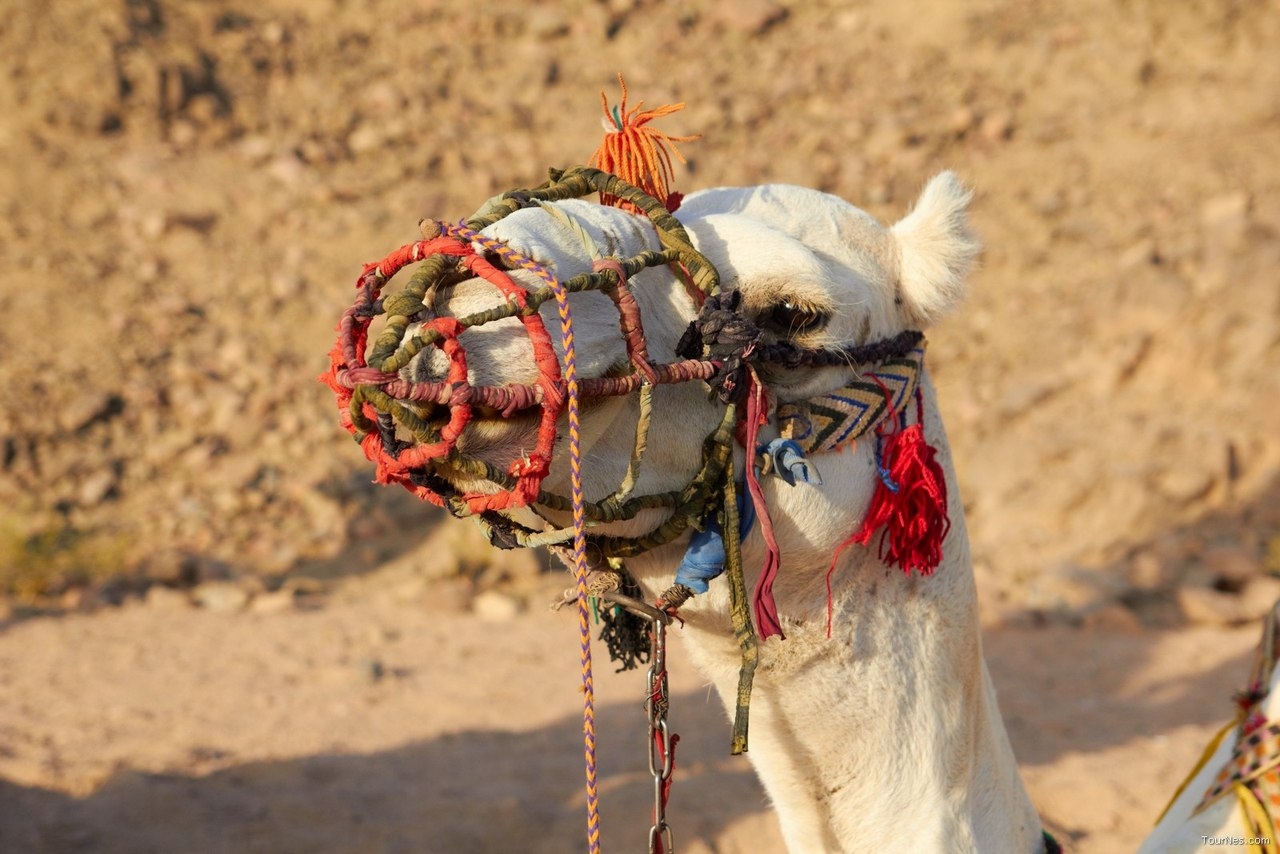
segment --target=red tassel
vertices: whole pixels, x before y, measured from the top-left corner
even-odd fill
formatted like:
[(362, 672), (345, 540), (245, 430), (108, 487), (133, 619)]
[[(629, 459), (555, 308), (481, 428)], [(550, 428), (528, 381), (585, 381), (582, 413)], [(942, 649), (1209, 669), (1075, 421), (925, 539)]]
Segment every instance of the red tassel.
[(878, 483), (865, 519), (853, 540), (867, 546), (876, 531), (884, 526), (878, 554), (885, 563), (897, 565), (908, 575), (917, 570), (927, 577), (941, 564), (943, 541), (951, 527), (947, 512), (947, 493), (945, 476), (936, 458), (936, 450), (926, 442), (922, 425), (918, 423), (892, 434), (885, 443), (883, 464), (889, 480), (898, 488), (893, 491), (882, 476)]

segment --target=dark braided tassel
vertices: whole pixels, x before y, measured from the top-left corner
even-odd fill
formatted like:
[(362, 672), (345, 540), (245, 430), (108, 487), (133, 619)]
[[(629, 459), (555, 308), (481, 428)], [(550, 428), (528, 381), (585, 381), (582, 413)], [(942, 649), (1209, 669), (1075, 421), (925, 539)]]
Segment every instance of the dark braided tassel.
[[(635, 669), (641, 664), (647, 664), (650, 659), (650, 646), (648, 638), (648, 623), (644, 618), (623, 607), (616, 605), (602, 609), (600, 613), (601, 628), (599, 639), (605, 643), (611, 661), (620, 665), (616, 673)], [(630, 573), (623, 569), (620, 574), (621, 581), (620, 594), (636, 599), (641, 599), (643, 594), (639, 586)]]
[(698, 318), (692, 321), (677, 346), (677, 353), (685, 358), (704, 358), (720, 362), (720, 369), (708, 382), (717, 398), (725, 404), (740, 402), (746, 390), (745, 376), (748, 354), (759, 344), (761, 331), (741, 313), (741, 292), (734, 288), (708, 298), (700, 311)]

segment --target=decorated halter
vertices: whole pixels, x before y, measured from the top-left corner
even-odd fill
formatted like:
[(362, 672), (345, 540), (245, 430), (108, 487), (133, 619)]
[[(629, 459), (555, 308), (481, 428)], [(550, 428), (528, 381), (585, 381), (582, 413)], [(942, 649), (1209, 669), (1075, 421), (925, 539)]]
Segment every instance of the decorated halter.
[[(652, 391), (658, 385), (702, 380), (711, 386), (731, 416), (746, 395), (747, 377), (754, 365), (766, 363), (789, 367), (883, 363), (883, 368), (829, 394), (778, 406), (777, 418), (797, 457), (836, 449), (858, 439), (888, 412), (902, 409), (914, 393), (923, 358), (922, 335), (912, 331), (866, 346), (807, 351), (788, 342), (761, 344), (759, 330), (738, 312), (738, 292), (721, 299), (715, 267), (691, 246), (682, 225), (653, 198), (615, 176), (588, 166), (561, 172), (540, 188), (507, 193), (484, 213), (458, 224), (424, 224), (427, 236), (368, 266), (357, 282), (357, 298), (342, 316), (326, 382), (337, 394), (341, 421), (375, 465), (378, 483), (396, 483), (458, 517), (476, 516), (494, 544), (505, 548), (543, 545), (566, 540), (566, 530), (532, 531), (493, 512), (531, 505), (569, 511), (568, 498), (542, 489), (554, 451), (557, 426), (567, 404), (564, 374), (537, 308), (552, 299), (557, 285), (567, 292), (601, 290), (615, 303), (631, 369), (630, 374), (579, 380), (582, 399), (638, 394), (642, 403), (630, 468), (616, 491), (601, 501), (587, 502), (587, 517), (593, 524), (625, 520), (648, 508), (671, 508), (672, 519), (640, 537), (601, 538), (596, 542), (603, 557), (628, 557), (670, 541), (703, 515), (726, 465), (734, 419), (726, 417), (705, 443), (703, 465), (681, 491), (638, 496), (631, 493), (645, 451)], [(647, 212), (666, 249), (623, 259), (594, 259), (595, 271), (526, 291), (489, 254), (550, 281), (554, 273), (479, 231), (519, 208), (594, 192), (611, 193)], [(672, 264), (704, 307), (678, 348), (691, 357), (666, 365), (649, 360), (639, 306), (626, 284), (641, 269)], [(539, 377), (534, 383), (479, 387), (468, 380), (466, 349), (459, 339), (464, 331), (507, 317), (518, 317), (531, 339)], [(507, 418), (531, 411), (541, 412), (535, 449), (505, 472), (459, 451), (459, 438), (481, 407)], [(461, 318), (437, 316), (434, 303), (446, 289), (474, 276), (489, 282), (506, 298), (502, 306)], [(405, 380), (401, 371), (428, 348), (437, 348), (448, 360), (447, 378), (433, 383)], [(487, 482), (491, 489), (460, 492), (435, 472), (441, 464)], [(422, 265), (403, 290), (382, 299), (382, 288), (399, 270), (415, 262)], [(369, 327), (377, 315), (386, 316), (381, 334), (369, 344)]]
[[(635, 478), (643, 459), (652, 391), (656, 385), (714, 378), (720, 367), (714, 361), (693, 359), (658, 365), (649, 360), (640, 310), (627, 282), (643, 268), (672, 265), (701, 301), (720, 291), (716, 269), (692, 247), (682, 225), (652, 196), (614, 175), (588, 166), (555, 173), (539, 188), (507, 193), (461, 224), (427, 224), (424, 239), (405, 246), (365, 270), (357, 283), (357, 299), (343, 316), (326, 380), (338, 396), (342, 421), (376, 465), (378, 482), (397, 483), (458, 517), (475, 516), (496, 546), (507, 548), (564, 542), (568, 530), (533, 531), (506, 518), (498, 512), (532, 505), (554, 511), (570, 511), (570, 498), (542, 489), (554, 453), (557, 427), (568, 405), (566, 376), (538, 309), (562, 292), (601, 291), (618, 307), (619, 326), (632, 370), (626, 375), (579, 380), (582, 399), (638, 394), (643, 404), (631, 467), (617, 490), (603, 500), (584, 502), (590, 524), (630, 519), (646, 508), (670, 508), (673, 521), (632, 542), (601, 544), (605, 556), (635, 554), (679, 536), (689, 518), (700, 518), (728, 458), (729, 421), (715, 433), (721, 437), (708, 445), (701, 469), (683, 490), (651, 496), (632, 495)], [(628, 258), (595, 258), (594, 271), (559, 282), (552, 271), (480, 231), (519, 209), (598, 192), (629, 202), (648, 216), (665, 248)], [(531, 341), (538, 378), (534, 383), (480, 386), (470, 383), (462, 332), (511, 316), (521, 321)], [(540, 412), (536, 446), (506, 472), (459, 451), (459, 438), (481, 407), (507, 418), (531, 411)], [(497, 308), (459, 318), (439, 316), (436, 303), (451, 287), (474, 276), (491, 283), (505, 299)], [(411, 382), (400, 371), (430, 347), (442, 352), (449, 366), (445, 381)], [(460, 492), (437, 473), (442, 464), (488, 483), (489, 489)], [(400, 269), (414, 263), (421, 264), (404, 289), (383, 299), (382, 288)], [(528, 290), (511, 278), (510, 269), (528, 270), (544, 283)], [(385, 315), (381, 334), (369, 343), (369, 326), (376, 315)]]
[[(1265, 708), (1277, 664), (1280, 660), (1280, 603), (1267, 613), (1261, 639), (1246, 688), (1236, 694), (1236, 717), (1216, 733), (1204, 750), (1199, 760), (1175, 792), (1156, 822), (1161, 822), (1192, 783), (1216, 756), (1223, 762), (1190, 814), (1193, 819), (1221, 800), (1235, 799), (1248, 830), (1246, 849), (1252, 854), (1280, 854), (1280, 842), (1277, 838), (1280, 812), (1280, 721), (1268, 719)], [(1232, 737), (1230, 753), (1219, 752), (1227, 737)]]
[[(365, 267), (356, 284), (356, 298), (341, 318), (325, 381), (336, 394), (341, 422), (375, 465), (377, 482), (398, 484), (456, 516), (476, 518), (492, 543), (501, 548), (588, 543), (598, 562), (620, 572), (622, 559), (648, 551), (694, 529), (693, 544), (674, 583), (657, 604), (670, 613), (723, 571), (729, 578), (735, 632), (744, 655), (734, 753), (746, 748), (746, 713), (757, 638), (783, 634), (770, 590), (781, 562), (758, 477), (770, 472), (789, 482), (820, 482), (807, 457), (839, 449), (874, 431), (880, 477), (866, 520), (841, 548), (880, 536), (879, 555), (907, 572), (930, 573), (941, 561), (941, 542), (947, 531), (945, 480), (923, 436), (919, 387), (925, 343), (917, 330), (860, 346), (808, 349), (789, 341), (768, 342), (742, 309), (740, 292), (722, 289), (717, 272), (672, 214), (681, 198), (667, 189), (671, 166), (667, 145), (691, 138), (667, 138), (647, 123), (680, 107), (627, 111), (623, 106), (605, 110), (608, 136), (590, 166), (552, 171), (546, 184), (492, 198), (474, 215), (456, 224), (424, 221), (422, 238)], [(573, 495), (556, 494), (544, 487), (566, 418), (572, 468), (577, 466), (577, 401), (634, 394), (639, 411), (629, 466), (615, 490), (598, 501), (582, 498), (577, 468)], [(662, 493), (636, 494), (635, 487), (645, 456), (654, 389), (662, 384), (704, 382), (724, 409), (718, 424), (702, 441), (701, 463), (683, 487)], [(618, 376), (577, 379), (567, 294), (599, 290), (615, 305), (630, 371)], [(561, 281), (554, 271), (483, 231), (516, 211), (536, 206), (579, 233), (593, 270)], [(642, 270), (661, 267), (672, 271), (700, 309), (676, 349), (680, 360), (659, 364), (650, 358), (642, 315), (629, 283)], [(479, 385), (472, 382), (463, 332), (506, 318), (517, 318), (531, 341), (538, 378), (527, 384)], [(554, 202), (599, 193), (600, 199), (648, 218), (662, 247), (627, 257), (606, 257)], [(530, 412), (539, 414), (536, 445), (506, 471), (464, 452), (460, 439), (480, 410), (507, 418)], [(857, 372), (849, 384), (805, 401), (771, 402), (755, 371), (762, 364), (787, 368), (840, 366)], [(488, 282), (504, 299), (495, 307), (461, 318), (439, 311), (452, 288), (472, 278)], [(740, 542), (751, 516), (760, 524), (768, 555), (752, 596), (754, 626), (742, 580)], [(629, 536), (588, 531), (653, 509), (669, 511), (651, 530)], [(432, 349), (442, 355), (449, 371), (442, 381), (412, 381), (404, 369)], [(558, 356), (538, 308), (553, 301), (561, 312), (563, 357)], [(742, 501), (733, 477), (734, 440), (749, 450)], [(547, 522), (544, 529), (527, 528), (505, 512), (526, 507)], [(757, 435), (773, 407), (780, 438), (762, 446)], [(390, 279), (410, 265), (417, 266), (402, 289), (383, 295)], [(573, 513), (573, 526), (556, 526), (543, 513)], [(540, 284), (527, 288), (511, 277), (517, 269), (533, 275)], [(462, 491), (441, 470), (484, 486)], [(915, 400), (915, 424), (906, 426)]]

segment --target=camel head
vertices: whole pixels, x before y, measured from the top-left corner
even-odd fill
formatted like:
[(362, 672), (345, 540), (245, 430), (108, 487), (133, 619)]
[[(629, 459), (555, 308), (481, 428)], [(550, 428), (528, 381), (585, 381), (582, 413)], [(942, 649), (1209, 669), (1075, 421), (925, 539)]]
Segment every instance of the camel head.
[[(566, 425), (548, 406), (563, 403), (564, 385), (547, 382), (549, 370), (563, 380), (566, 368), (558, 301), (546, 297), (549, 278), (571, 283), (593, 275), (616, 288), (581, 287), (567, 295), (578, 377), (583, 382), (581, 434), (586, 499), (599, 502), (679, 492), (708, 467), (704, 439), (723, 429), (724, 396), (708, 395), (705, 369), (679, 381), (656, 381), (651, 366), (717, 364), (714, 353), (679, 352), (707, 297), (691, 283), (689, 263), (652, 263), (627, 273), (617, 262), (661, 252), (670, 242), (645, 215), (572, 198), (550, 203), (525, 203), (478, 231), (453, 238), (472, 255), (473, 264), (428, 279), (419, 273), (407, 288), (409, 308), (392, 320), (370, 349), (391, 355), (379, 372), (364, 367), (360, 380), (375, 372), (383, 390), (400, 389), (399, 402), (364, 427), (387, 452), (445, 434), (450, 450), (398, 479), (407, 486), (442, 494), (453, 508), (494, 519), (493, 511), (528, 531), (564, 524), (564, 506), (539, 502), (540, 495), (567, 492)], [(846, 355), (931, 324), (957, 305), (977, 247), (965, 224), (969, 192), (947, 171), (931, 180), (911, 213), (890, 228), (832, 194), (786, 185), (714, 189), (690, 194), (672, 222), (693, 255), (720, 277), (714, 304), (731, 305), (731, 319), (751, 336), (753, 351), (784, 354), (752, 365), (771, 408), (830, 392), (868, 366)], [(596, 530), (623, 537), (656, 529), (672, 510), (633, 503), (631, 511), (605, 513)], [(510, 476), (543, 464), (545, 477), (519, 500), (501, 503), (474, 498), (511, 488)], [(525, 389), (523, 394), (468, 395), (465, 424), (456, 419), (458, 381), (479, 389)], [(405, 304), (403, 292), (364, 309), (364, 316)], [(636, 466), (637, 426), (645, 411), (644, 459)], [(628, 393), (592, 394), (592, 388), (626, 382)], [(815, 363), (786, 354), (827, 354)], [(537, 307), (520, 302), (542, 291)], [(469, 511), (457, 498), (472, 495)]]

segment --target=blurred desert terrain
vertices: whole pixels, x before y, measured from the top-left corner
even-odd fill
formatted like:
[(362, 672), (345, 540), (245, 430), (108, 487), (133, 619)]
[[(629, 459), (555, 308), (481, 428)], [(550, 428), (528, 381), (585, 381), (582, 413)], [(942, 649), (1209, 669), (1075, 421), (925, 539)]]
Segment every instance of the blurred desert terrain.
[[(663, 129), (700, 134), (676, 180), (681, 189), (784, 180), (835, 192), (886, 220), (902, 216), (929, 175), (951, 167), (978, 191), (973, 218), (987, 248), (964, 310), (931, 333), (930, 357), (965, 493), (993, 677), (1033, 799), (1072, 852), (1131, 851), (1220, 723), (1245, 677), (1257, 619), (1280, 594), (1280, 2), (998, 2), (495, 2), (71, 0), (49, 4), (9, 2), (0, 30), (0, 503), (0, 851), (563, 851), (581, 848), (579, 717), (573, 620), (544, 606), (568, 581), (535, 555), (491, 553), (474, 532), (394, 490), (378, 488), (316, 379), (361, 265), (414, 238), (419, 217), (460, 218), (493, 193), (541, 182), (547, 167), (584, 162), (600, 139), (599, 96), (624, 72), (634, 101), (689, 103)], [(685, 852), (781, 852), (777, 829), (745, 761), (730, 759), (722, 711), (675, 651), (673, 727), (685, 737), (670, 817)], [(600, 676), (605, 838), (615, 850), (639, 850), (649, 823), (640, 676)]]

